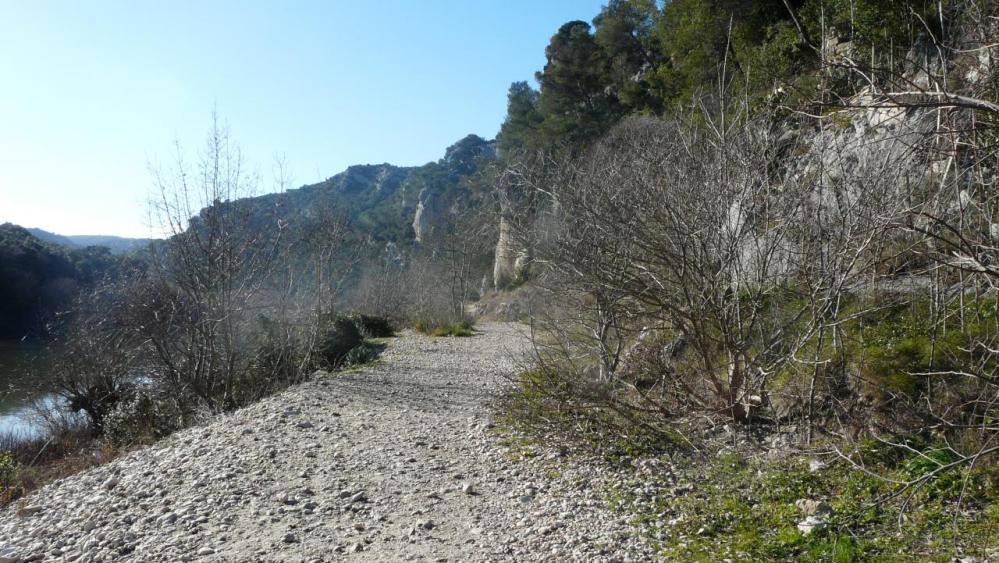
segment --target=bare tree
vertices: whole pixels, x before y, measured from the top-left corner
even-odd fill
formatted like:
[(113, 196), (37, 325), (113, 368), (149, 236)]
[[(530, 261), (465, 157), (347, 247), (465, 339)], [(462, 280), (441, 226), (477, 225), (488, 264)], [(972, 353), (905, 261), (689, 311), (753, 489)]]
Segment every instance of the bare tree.
[[(548, 226), (537, 236), (537, 259), (550, 270), (539, 283), (574, 299), (564, 310), (582, 312), (540, 323), (553, 356), (545, 361), (566, 364), (584, 380), (590, 365), (595, 368), (593, 380), (608, 389), (621, 388), (643, 409), (671, 416), (694, 409), (748, 422), (770, 397), (776, 374), (806, 371), (807, 391), (797, 398), (809, 425), (830, 338), (836, 338), (843, 297), (870, 278), (888, 229), (907, 198), (890, 169), (848, 168), (846, 159), (830, 158), (835, 150), (824, 152), (813, 165), (790, 171), (776, 164), (789, 149), (761, 122), (730, 119), (728, 125), (709, 123), (709, 128), (639, 118), (624, 122), (592, 150), (577, 158), (547, 160), (548, 172), (521, 176), (544, 179), (534, 184), (547, 202)], [(635, 365), (621, 365), (640, 333), (660, 349), (659, 373), (635, 375)]]
[(156, 257), (152, 281), (160, 292), (154, 301), (147, 303), (148, 322), (143, 326), (159, 361), (162, 374), (179, 393), (191, 393), (214, 411), (236, 405), (240, 378), (249, 371), (250, 356), (248, 352), (246, 327), (252, 312), (250, 308), (274, 260), (280, 233), (278, 220), (263, 213), (264, 221), (256, 221), (251, 207), (235, 202), (257, 192), (257, 178), (245, 169), (239, 149), (231, 141), (227, 130), (213, 114), (212, 128), (195, 167), (189, 166), (179, 145), (173, 167), (154, 170), (156, 192), (154, 215), (171, 236)]
[(119, 403), (132, 397), (141, 379), (144, 356), (148, 351), (141, 338), (128, 321), (126, 305), (121, 301), (121, 288), (109, 283), (77, 296), (70, 313), (64, 314), (57, 329), (60, 337), (53, 346), (44, 369), (48, 372), (47, 383), (53, 393), (63, 399), (72, 412), (85, 412), (93, 434), (98, 435), (104, 433), (106, 420)]

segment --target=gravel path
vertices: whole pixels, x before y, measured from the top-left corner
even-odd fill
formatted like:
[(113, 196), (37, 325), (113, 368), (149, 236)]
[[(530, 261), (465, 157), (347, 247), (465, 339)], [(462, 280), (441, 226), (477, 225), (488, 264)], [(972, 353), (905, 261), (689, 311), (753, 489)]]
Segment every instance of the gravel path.
[(94, 561), (149, 561), (514, 560), (609, 560), (648, 559), (647, 548), (620, 517), (605, 510), (596, 490), (585, 482), (594, 469), (567, 467), (561, 475), (546, 476), (541, 464), (516, 461), (490, 430), (490, 401), (514, 367), (514, 358), (525, 351), (528, 342), (517, 325), (486, 324), (474, 338), (429, 338), (409, 333), (392, 340), (380, 363), (362, 371), (321, 377), (202, 426), (182, 431), (155, 445), (45, 487), (0, 514), (0, 561), (41, 560)]

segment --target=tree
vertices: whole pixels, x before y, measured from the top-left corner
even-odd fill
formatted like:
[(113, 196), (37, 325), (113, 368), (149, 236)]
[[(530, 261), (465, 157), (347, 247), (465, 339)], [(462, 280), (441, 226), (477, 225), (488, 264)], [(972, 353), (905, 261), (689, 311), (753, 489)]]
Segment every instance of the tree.
[(107, 419), (118, 404), (133, 397), (137, 389), (136, 372), (148, 350), (143, 345), (143, 337), (128, 320), (128, 304), (122, 301), (121, 286), (102, 284), (77, 296), (72, 305), (72, 312), (61, 317), (58, 329), (59, 338), (48, 354), (50, 361), (44, 368), (47, 374), (40, 377), (50, 391), (62, 398), (72, 412), (86, 412), (91, 431), (95, 436), (104, 433)]
[(539, 92), (532, 88), (526, 81), (515, 82), (511, 85), (508, 93), (507, 112), (506, 116), (497, 139), (499, 151), (503, 155), (518, 151), (535, 149), (540, 142), (539, 127), (543, 120), (538, 108), (539, 98)]
[(248, 348), (247, 325), (252, 320), (255, 300), (268, 274), (280, 236), (280, 223), (275, 216), (257, 225), (250, 221), (251, 210), (234, 202), (256, 193), (257, 179), (245, 169), (239, 148), (231, 141), (227, 128), (213, 115), (212, 126), (196, 166), (190, 168), (178, 144), (176, 160), (171, 168), (154, 170), (156, 193), (154, 215), (171, 236), (163, 251), (156, 255), (145, 292), (137, 296), (137, 305), (145, 310), (145, 320), (139, 325), (154, 349), (160, 373), (179, 395), (192, 395), (213, 410), (232, 408), (240, 403), (241, 380), (251, 375), (252, 353)]
[(656, 112), (662, 110), (662, 100), (654, 96), (647, 82), (648, 75), (661, 60), (661, 42), (654, 32), (659, 12), (655, 2), (648, 0), (611, 0), (592, 21), (595, 27), (595, 40), (604, 52), (608, 60), (608, 76), (621, 102), (631, 111)]
[(540, 128), (546, 142), (564, 142), (570, 145), (580, 144), (597, 137), (622, 115), (624, 110), (611, 86), (608, 57), (592, 35), (590, 25), (582, 21), (573, 21), (564, 24), (552, 38), (546, 49), (547, 65), (536, 76), (541, 88), (538, 106), (543, 118)]

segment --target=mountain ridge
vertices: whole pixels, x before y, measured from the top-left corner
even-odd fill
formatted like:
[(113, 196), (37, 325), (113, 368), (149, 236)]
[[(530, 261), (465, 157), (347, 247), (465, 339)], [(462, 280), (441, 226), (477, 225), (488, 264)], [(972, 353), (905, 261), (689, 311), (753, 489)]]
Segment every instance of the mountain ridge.
[(34, 227), (24, 227), (27, 231), (40, 240), (69, 248), (83, 248), (91, 246), (100, 246), (108, 248), (114, 254), (123, 254), (127, 252), (147, 245), (157, 239), (147, 238), (137, 238), (112, 235), (64, 235)]

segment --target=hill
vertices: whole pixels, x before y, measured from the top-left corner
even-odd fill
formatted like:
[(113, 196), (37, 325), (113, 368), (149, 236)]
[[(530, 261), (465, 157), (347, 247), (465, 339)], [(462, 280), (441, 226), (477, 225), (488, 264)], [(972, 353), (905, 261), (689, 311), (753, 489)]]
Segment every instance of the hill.
[(84, 248), (90, 246), (100, 246), (108, 248), (114, 254), (123, 254), (144, 247), (155, 239), (145, 238), (134, 238), (105, 235), (61, 235), (38, 228), (27, 228), (26, 230), (35, 237), (43, 241), (69, 248)]
[(6, 223), (0, 226), (0, 339), (12, 339), (43, 332), (45, 320), (72, 300), (81, 287), (88, 287), (109, 276), (116, 276), (121, 261), (106, 247), (98, 246), (71, 248), (39, 238), (23, 227)]
[(443, 159), (416, 167), (405, 167), (383, 164), (354, 165), (324, 181), (279, 193), (238, 200), (236, 204), (247, 209), (250, 222), (261, 225), (267, 224), (272, 216), (277, 216), (299, 234), (305, 235), (326, 212), (335, 212), (349, 217), (352, 233), (362, 241), (409, 246), (437, 222), (442, 214), (480, 198), (489, 187), (476, 179), (495, 157), (495, 143), (474, 135), (469, 135), (447, 148)]

